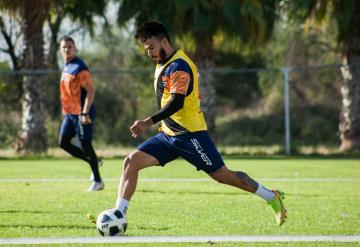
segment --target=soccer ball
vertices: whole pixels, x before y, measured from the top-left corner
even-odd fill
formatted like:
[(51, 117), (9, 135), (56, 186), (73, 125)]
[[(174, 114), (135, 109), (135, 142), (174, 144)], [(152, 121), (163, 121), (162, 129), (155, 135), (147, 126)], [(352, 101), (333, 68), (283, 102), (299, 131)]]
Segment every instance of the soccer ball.
[(97, 218), (96, 222), (96, 226), (99, 233), (103, 236), (121, 236), (125, 233), (127, 226), (126, 218), (124, 216), (118, 209), (109, 209), (100, 213)]

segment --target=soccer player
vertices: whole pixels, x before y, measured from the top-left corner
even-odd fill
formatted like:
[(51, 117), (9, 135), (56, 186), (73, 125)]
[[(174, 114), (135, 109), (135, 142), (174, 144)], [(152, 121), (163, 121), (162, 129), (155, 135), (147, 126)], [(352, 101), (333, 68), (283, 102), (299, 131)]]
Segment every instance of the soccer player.
[(244, 171), (232, 171), (225, 165), (223, 160), (208, 133), (203, 114), (199, 106), (198, 73), (195, 64), (182, 50), (176, 50), (172, 47), (168, 33), (164, 26), (160, 22), (153, 21), (142, 24), (135, 34), (135, 38), (143, 44), (148, 56), (157, 64), (155, 69), (154, 84), (156, 99), (159, 110), (145, 119), (135, 121), (130, 129), (132, 135), (135, 139), (154, 124), (160, 123), (160, 132), (143, 143), (125, 158), (123, 164), (123, 170), (119, 186), (118, 197), (116, 204), (116, 208), (126, 215), (130, 200), (136, 189), (139, 171), (147, 167), (158, 165), (162, 166), (179, 157), (183, 158), (198, 169), (205, 172), (217, 182), (233, 186), (257, 195), (265, 200), (273, 211), (278, 225), (282, 225), (286, 217), (286, 210), (283, 203), (284, 193), (276, 190), (270, 190), (252, 179)]
[[(65, 63), (60, 82), (60, 93), (62, 106), (62, 110), (64, 117), (60, 130), (60, 134), (59, 143), (60, 147), (73, 156), (81, 159), (87, 162), (91, 167), (93, 181), (87, 191), (94, 191), (103, 190), (104, 186), (99, 171), (99, 161), (92, 145), (92, 138), (93, 126), (95, 118), (95, 107), (93, 103), (95, 92), (92, 81), (92, 78), (87, 67), (83, 61), (76, 56), (76, 48), (74, 40), (69, 36), (65, 36), (60, 39), (60, 51)], [(80, 145), (75, 144), (71, 141), (75, 137), (80, 141)]]

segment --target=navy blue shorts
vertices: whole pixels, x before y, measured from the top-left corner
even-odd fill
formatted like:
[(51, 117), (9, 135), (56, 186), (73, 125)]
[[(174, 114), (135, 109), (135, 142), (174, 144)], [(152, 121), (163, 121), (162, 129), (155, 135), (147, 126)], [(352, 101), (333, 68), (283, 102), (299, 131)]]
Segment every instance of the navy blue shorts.
[(60, 136), (68, 136), (73, 137), (76, 135), (78, 136), (79, 140), (92, 140), (93, 124), (87, 124), (85, 125), (80, 123), (80, 117), (82, 116), (69, 114), (64, 117), (60, 130)]
[(207, 131), (200, 131), (198, 132), (188, 133), (175, 136), (169, 136), (161, 132), (146, 141), (139, 146), (138, 149), (154, 157), (158, 160), (160, 165), (164, 166), (167, 163), (179, 157), (182, 157), (197, 168), (197, 170), (202, 170), (207, 173), (211, 173), (216, 171), (224, 165), (224, 161), (218, 151), (210, 137)]

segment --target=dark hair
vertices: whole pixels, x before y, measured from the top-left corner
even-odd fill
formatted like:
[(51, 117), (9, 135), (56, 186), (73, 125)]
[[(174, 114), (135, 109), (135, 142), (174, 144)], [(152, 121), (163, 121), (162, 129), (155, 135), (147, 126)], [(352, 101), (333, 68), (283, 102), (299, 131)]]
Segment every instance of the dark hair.
[(75, 46), (75, 43), (72, 37), (68, 36), (69, 35), (65, 35), (61, 37), (59, 43), (63, 41), (65, 41), (73, 43)]
[(157, 21), (150, 21), (142, 24), (137, 30), (135, 36), (136, 39), (142, 41), (140, 42), (145, 42), (145, 41), (153, 36), (160, 38), (166, 38), (169, 42), (170, 44), (170, 38), (168, 33), (164, 25), (161, 23)]

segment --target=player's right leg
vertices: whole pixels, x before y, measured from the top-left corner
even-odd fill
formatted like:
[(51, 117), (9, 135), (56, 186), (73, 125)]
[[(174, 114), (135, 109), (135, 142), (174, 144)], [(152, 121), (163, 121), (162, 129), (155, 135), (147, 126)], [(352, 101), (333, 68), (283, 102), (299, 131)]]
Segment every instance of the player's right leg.
[(123, 169), (119, 185), (118, 192), (118, 197), (116, 203), (116, 208), (120, 210), (124, 215), (126, 215), (129, 203), (136, 189), (137, 185), (139, 171), (144, 168), (154, 166), (160, 163), (156, 158), (151, 155), (139, 150), (135, 150), (126, 157), (123, 162)]
[(124, 160), (123, 165), (123, 170), (119, 186), (118, 194), (118, 198), (116, 204), (116, 208), (119, 209), (125, 216), (128, 206), (129, 202), (134, 193), (136, 189), (139, 171), (147, 167), (158, 165), (164, 165), (170, 161), (178, 157), (178, 155), (167, 143), (167, 138), (163, 133), (159, 133), (159, 134), (149, 139), (140, 145), (138, 149), (129, 154)]
[(156, 158), (151, 155), (139, 150), (135, 150), (126, 157), (123, 162), (123, 170), (121, 178), (119, 187), (118, 196), (127, 200), (130, 200), (135, 191), (137, 183), (138, 178), (138, 174), (141, 169), (159, 164), (159, 162)]
[(66, 115), (61, 125), (59, 136), (59, 146), (64, 150), (73, 156), (81, 159), (87, 162), (89, 162), (88, 161), (85, 154), (84, 154), (83, 150), (76, 146), (71, 143), (71, 139), (76, 135), (74, 120), (72, 115)]

